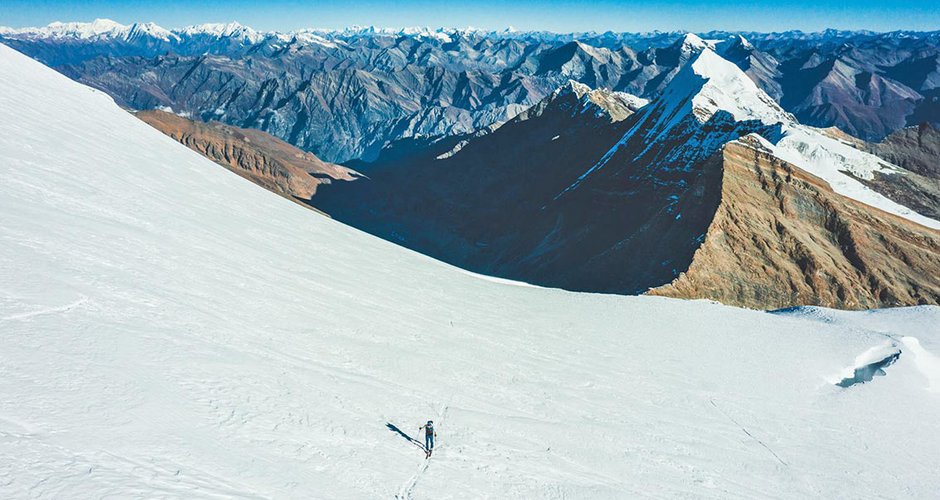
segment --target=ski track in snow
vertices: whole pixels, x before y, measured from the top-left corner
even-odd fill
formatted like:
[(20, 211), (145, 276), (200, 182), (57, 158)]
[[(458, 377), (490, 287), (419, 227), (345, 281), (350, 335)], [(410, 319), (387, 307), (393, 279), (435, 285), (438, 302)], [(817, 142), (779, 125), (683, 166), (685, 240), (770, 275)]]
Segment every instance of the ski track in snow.
[[(403, 500), (410, 500), (413, 491), (418, 481), (428, 468), (433, 454), (423, 459), (417, 470), (402, 486), (396, 496), (396, 499)], [(450, 404), (445, 404), (438, 413), (439, 422), (435, 425), (435, 429), (442, 429), (445, 422), (448, 408)], [(438, 450), (439, 448), (437, 439), (435, 437), (434, 450)]]
[(412, 492), (419, 478), (428, 468), (430, 461), (430, 457), (422, 459), (417, 471), (403, 484), (396, 496), (397, 499), (402, 500), (410, 500)]
[(714, 399), (709, 399), (712, 406), (730, 421), (737, 426), (750, 438), (773, 455), (773, 457), (783, 465), (788, 467), (790, 466), (765, 443), (760, 439), (755, 436), (726, 412), (718, 406)]

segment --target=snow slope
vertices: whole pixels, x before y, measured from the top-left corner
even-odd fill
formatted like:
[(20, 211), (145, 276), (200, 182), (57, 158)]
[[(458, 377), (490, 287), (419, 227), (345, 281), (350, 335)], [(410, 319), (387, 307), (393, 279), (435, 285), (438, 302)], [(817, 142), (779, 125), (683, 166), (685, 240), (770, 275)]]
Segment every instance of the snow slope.
[[(621, 498), (634, 496), (718, 498), (791, 497), (932, 497), (940, 490), (940, 390), (936, 383), (940, 309), (927, 307), (851, 314), (814, 309), (775, 314), (659, 298), (581, 294), (489, 282), (342, 226), (229, 173), (121, 111), (106, 97), (0, 45), (0, 407), (0, 497), (99, 498), (103, 497), (268, 498)], [(891, 341), (902, 353), (882, 378), (843, 389), (830, 382), (867, 350)], [(436, 421), (440, 448), (427, 463), (420, 450), (386, 426), (391, 423), (412, 437), (427, 418)]]

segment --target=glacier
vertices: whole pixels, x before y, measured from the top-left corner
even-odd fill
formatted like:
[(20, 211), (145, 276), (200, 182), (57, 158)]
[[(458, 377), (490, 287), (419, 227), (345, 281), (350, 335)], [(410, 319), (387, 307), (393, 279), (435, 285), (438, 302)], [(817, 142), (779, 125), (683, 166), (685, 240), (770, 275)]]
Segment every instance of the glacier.
[[(5, 46), (0, 46), (0, 409), (0, 498), (70, 498), (133, 497), (196, 498), (620, 498), (636, 496), (716, 498), (846, 497), (933, 497), (940, 488), (940, 388), (937, 384), (940, 308), (924, 307), (850, 313), (808, 307), (772, 313), (723, 306), (712, 302), (574, 293), (484, 279), (374, 238), (283, 199), (213, 164), (123, 111), (102, 92), (80, 85)], [(860, 354), (894, 339), (901, 354), (882, 377), (844, 389), (830, 381)], [(390, 424), (412, 435), (429, 418), (438, 428), (438, 447), (431, 459), (388, 428)]]

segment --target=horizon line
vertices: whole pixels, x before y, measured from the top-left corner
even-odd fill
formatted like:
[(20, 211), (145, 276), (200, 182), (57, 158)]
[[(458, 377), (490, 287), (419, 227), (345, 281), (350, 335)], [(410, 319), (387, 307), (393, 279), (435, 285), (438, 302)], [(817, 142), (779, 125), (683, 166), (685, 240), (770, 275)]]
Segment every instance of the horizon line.
[(445, 32), (470, 32), (494, 34), (549, 34), (560, 35), (609, 34), (643, 35), (662, 34), (690, 34), (726, 33), (735, 34), (747, 33), (756, 34), (777, 34), (798, 33), (810, 35), (829, 32), (879, 34), (905, 33), (926, 34), (940, 33), (940, 29), (934, 30), (899, 29), (884, 31), (862, 28), (850, 29), (828, 28), (812, 31), (807, 31), (800, 29), (791, 29), (776, 31), (714, 29), (702, 31), (691, 31), (679, 29), (666, 31), (657, 29), (646, 31), (619, 31), (611, 30), (599, 31), (595, 30), (579, 31), (555, 31), (548, 29), (522, 30), (515, 28), (511, 25), (501, 28), (490, 28), (443, 26), (433, 27), (429, 25), (392, 26), (364, 25), (352, 24), (341, 28), (315, 27), (286, 30), (259, 30), (235, 20), (224, 22), (208, 22), (168, 28), (153, 21), (135, 21), (126, 24), (109, 18), (96, 18), (90, 21), (53, 21), (43, 26), (17, 26), (0, 25), (0, 27), (16, 31), (37, 30), (51, 27), (57, 24), (83, 24), (88, 25), (98, 22), (109, 22), (125, 27), (150, 24), (168, 31), (176, 32), (191, 28), (213, 25), (230, 26), (235, 25), (252, 30), (260, 34), (286, 34), (302, 32), (321, 32), (330, 33), (353, 32), (367, 32), (371, 30), (378, 34), (392, 34), (411, 29)]

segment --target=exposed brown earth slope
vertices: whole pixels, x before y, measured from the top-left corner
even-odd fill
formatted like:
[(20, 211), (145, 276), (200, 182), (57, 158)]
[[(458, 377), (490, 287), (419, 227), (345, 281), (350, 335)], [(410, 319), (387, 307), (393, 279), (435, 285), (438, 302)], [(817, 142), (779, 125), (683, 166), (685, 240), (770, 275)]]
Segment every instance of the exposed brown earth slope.
[(359, 176), (356, 172), (345, 167), (322, 161), (311, 153), (305, 152), (262, 131), (235, 127), (217, 122), (204, 123), (191, 120), (172, 113), (156, 110), (136, 112), (137, 117), (174, 139), (239, 175), (274, 192), (291, 199), (310, 200), (319, 185), (337, 181), (353, 181)]
[(708, 298), (728, 304), (763, 309), (805, 304), (851, 309), (940, 303), (940, 233), (836, 194), (827, 183), (773, 156), (747, 137), (728, 144), (710, 160), (722, 170), (721, 203), (707, 231), (704, 243), (695, 253), (689, 268), (670, 284), (652, 289), (649, 294), (683, 298)]

